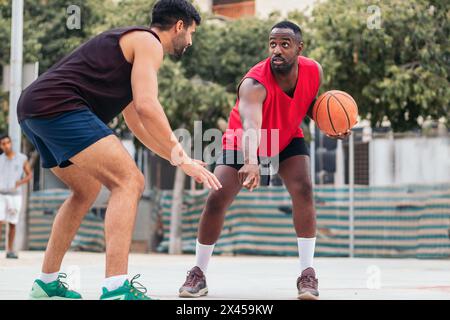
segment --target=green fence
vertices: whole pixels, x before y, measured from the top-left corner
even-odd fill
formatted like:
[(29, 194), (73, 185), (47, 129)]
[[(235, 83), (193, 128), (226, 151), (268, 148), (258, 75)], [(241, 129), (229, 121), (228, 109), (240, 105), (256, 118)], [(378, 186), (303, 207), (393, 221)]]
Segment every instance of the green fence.
[[(415, 185), (400, 187), (357, 187), (355, 191), (355, 218), (354, 233), (355, 257), (438, 258), (450, 258), (450, 185), (424, 186)], [(243, 254), (297, 256), (296, 236), (293, 228), (290, 196), (283, 187), (270, 187), (260, 189), (252, 193), (244, 190), (238, 196), (227, 213), (225, 226), (215, 252), (221, 254)], [(349, 213), (348, 188), (317, 187), (315, 191), (318, 227), (317, 256), (344, 257), (349, 256)], [(69, 194), (67, 190), (50, 190), (32, 193), (29, 209), (29, 249), (34, 250), (44, 250), (47, 244), (55, 214)], [(198, 221), (204, 206), (208, 191), (185, 192), (183, 219), (183, 252), (194, 253)], [(87, 215), (72, 245), (72, 250), (104, 251), (103, 219), (96, 208)], [(163, 219), (164, 238), (159, 247), (160, 252), (168, 252), (171, 200), (171, 191), (163, 191), (159, 198), (159, 209)]]
[[(45, 191), (35, 192), (30, 196), (29, 213), (29, 250), (45, 250), (49, 239), (53, 222), (58, 209), (70, 194), (68, 190), (47, 190)], [(104, 234), (104, 223), (100, 213), (101, 208), (95, 208), (89, 212), (83, 221), (79, 230), (71, 246), (71, 250), (99, 252), (103, 252), (105, 247)]]
[[(355, 190), (354, 239), (355, 257), (430, 258), (450, 258), (450, 185), (436, 185), (432, 186), (412, 185), (400, 187), (368, 187), (358, 186)], [(292, 221), (290, 197), (284, 187), (266, 187), (253, 192), (242, 191), (227, 212), (225, 226), (215, 252), (222, 254), (245, 254), (294, 256), (298, 255), (296, 236)], [(319, 187), (315, 189), (318, 229), (316, 256), (343, 257), (349, 256), (349, 188)], [(194, 253), (198, 222), (207, 196), (207, 191), (185, 192), (182, 230), (183, 252)], [(163, 217), (164, 239), (159, 247), (159, 251), (168, 252), (170, 221), (172, 191), (164, 191), (161, 196), (160, 205), (160, 213)]]

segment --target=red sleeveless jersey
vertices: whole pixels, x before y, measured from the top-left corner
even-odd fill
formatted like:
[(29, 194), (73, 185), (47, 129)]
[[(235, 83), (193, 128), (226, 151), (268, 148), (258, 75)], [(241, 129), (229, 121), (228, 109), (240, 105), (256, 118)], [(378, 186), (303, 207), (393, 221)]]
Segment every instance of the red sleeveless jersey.
[[(299, 57), (299, 75), (295, 92), (293, 99), (285, 93), (279, 86), (271, 70), (271, 59), (269, 58), (261, 62), (252, 68), (243, 79), (250, 78), (254, 79), (263, 85), (266, 89), (267, 95), (263, 105), (263, 112), (261, 141), (258, 152), (259, 156), (275, 156), (285, 149), (294, 138), (300, 138), (304, 137), (303, 132), (300, 126), (307, 113), (310, 106), (317, 96), (320, 85), (320, 75), (318, 65), (314, 60), (304, 57)], [(239, 111), (239, 98), (230, 115), (228, 128), (223, 137), (223, 149), (228, 150), (241, 150), (242, 138), (242, 124)]]

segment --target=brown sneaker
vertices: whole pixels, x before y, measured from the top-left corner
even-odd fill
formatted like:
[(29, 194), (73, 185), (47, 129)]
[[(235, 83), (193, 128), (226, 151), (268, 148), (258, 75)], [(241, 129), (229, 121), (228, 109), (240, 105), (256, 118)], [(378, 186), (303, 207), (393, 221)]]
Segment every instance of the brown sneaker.
[(187, 276), (186, 281), (180, 289), (179, 292), (179, 297), (186, 298), (197, 298), (202, 296), (206, 296), (208, 294), (208, 290), (205, 276), (202, 270), (198, 267), (194, 267), (191, 271), (188, 272)]
[(303, 300), (319, 300), (318, 281), (315, 272), (313, 268), (308, 268), (302, 272), (302, 275), (298, 278), (297, 282), (298, 294), (298, 299)]

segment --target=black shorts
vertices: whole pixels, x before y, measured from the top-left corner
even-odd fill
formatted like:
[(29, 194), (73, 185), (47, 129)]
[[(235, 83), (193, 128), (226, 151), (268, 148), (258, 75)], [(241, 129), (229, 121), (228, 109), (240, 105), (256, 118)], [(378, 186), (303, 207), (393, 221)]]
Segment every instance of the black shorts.
[[(306, 142), (304, 138), (294, 138), (291, 142), (278, 156), (278, 163), (280, 164), (287, 159), (294, 156), (310, 156), (309, 149)], [(244, 159), (242, 151), (234, 150), (223, 150), (216, 163), (217, 166), (224, 165), (234, 168), (239, 171), (244, 165)], [(270, 163), (274, 164), (275, 157), (269, 158), (262, 158), (258, 157), (259, 163), (265, 165), (269, 165)]]

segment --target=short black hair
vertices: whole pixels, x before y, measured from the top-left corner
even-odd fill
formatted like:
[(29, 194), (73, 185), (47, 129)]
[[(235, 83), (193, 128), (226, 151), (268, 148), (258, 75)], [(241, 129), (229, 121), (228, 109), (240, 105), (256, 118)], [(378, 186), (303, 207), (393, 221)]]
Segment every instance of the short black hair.
[(7, 139), (11, 140), (10, 136), (7, 134), (0, 134), (0, 141), (4, 140), (2, 139)]
[(272, 31), (275, 29), (279, 28), (280, 29), (288, 29), (292, 30), (297, 37), (297, 40), (299, 40), (299, 42), (303, 41), (303, 36), (301, 28), (296, 24), (290, 21), (282, 21), (273, 26), (271, 30)]
[(195, 20), (196, 25), (201, 25), (201, 17), (199, 13), (193, 5), (189, 2), (185, 0), (159, 0), (155, 5), (152, 12), (152, 19), (151, 26), (159, 28), (162, 30), (168, 30), (180, 20), (184, 21), (185, 28), (190, 27)]

